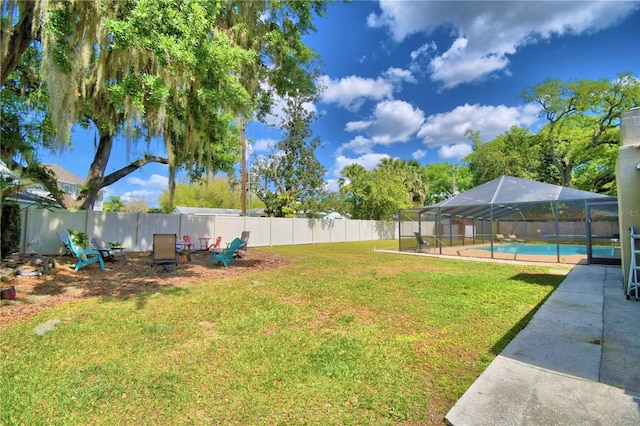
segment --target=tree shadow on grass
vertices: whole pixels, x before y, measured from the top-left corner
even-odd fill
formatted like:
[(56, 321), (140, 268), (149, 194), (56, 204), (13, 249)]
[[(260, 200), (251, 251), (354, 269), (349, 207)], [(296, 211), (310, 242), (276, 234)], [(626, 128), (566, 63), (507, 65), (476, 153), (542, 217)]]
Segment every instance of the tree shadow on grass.
[(518, 281), (523, 282), (527, 284), (531, 284), (547, 286), (553, 286), (554, 290), (566, 277), (566, 275), (562, 275), (547, 273), (534, 273), (532, 272), (528, 273), (519, 273), (509, 278), (510, 281)]
[(100, 303), (128, 302), (133, 298), (135, 298), (136, 304), (136, 309), (140, 310), (146, 307), (150, 298), (155, 297), (159, 295), (175, 297), (180, 297), (188, 295), (192, 292), (187, 287), (165, 287), (155, 290), (151, 290), (143, 292), (133, 293), (129, 295), (114, 297), (105, 297), (100, 299)]

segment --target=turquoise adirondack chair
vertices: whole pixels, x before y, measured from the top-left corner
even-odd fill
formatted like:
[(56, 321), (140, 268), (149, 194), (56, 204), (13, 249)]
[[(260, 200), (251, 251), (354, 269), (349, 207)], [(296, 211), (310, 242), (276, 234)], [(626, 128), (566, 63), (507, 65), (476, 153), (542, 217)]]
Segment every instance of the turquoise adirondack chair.
[(228, 263), (230, 260), (232, 264), (235, 265), (235, 261), (234, 256), (242, 245), (242, 240), (239, 238), (235, 238), (229, 245), (228, 247), (220, 251), (212, 251), (210, 257), (208, 264), (208, 267), (211, 267), (214, 260), (218, 263), (222, 263), (226, 267), (228, 267)]
[(90, 249), (84, 249), (76, 246), (72, 238), (69, 234), (68, 239), (70, 249), (77, 258), (78, 260), (74, 268), (77, 272), (81, 268), (87, 265), (99, 262), (101, 270), (104, 271), (105, 267), (102, 257), (98, 250)]

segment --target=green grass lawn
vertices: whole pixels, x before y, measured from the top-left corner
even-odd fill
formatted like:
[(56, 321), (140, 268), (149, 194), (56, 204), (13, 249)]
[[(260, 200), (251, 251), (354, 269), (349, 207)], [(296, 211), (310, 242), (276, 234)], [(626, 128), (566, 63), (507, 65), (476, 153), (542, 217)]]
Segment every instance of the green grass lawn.
[[(294, 259), (293, 263), (281, 269), (128, 297), (73, 302), (45, 312), (33, 319), (2, 330), (0, 346), (0, 423), (29, 425), (174, 424), (438, 424), (461, 395), (530, 318), (535, 310), (563, 279), (542, 267), (520, 266), (375, 253), (372, 248), (397, 248), (397, 240), (267, 248)], [(53, 318), (61, 322), (52, 332), (37, 337), (34, 327)]]

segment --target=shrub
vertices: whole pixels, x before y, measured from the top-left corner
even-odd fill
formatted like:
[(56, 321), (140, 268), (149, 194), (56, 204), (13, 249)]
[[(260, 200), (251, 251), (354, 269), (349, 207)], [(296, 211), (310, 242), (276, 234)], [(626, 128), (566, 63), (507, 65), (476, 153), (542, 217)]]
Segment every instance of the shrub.
[(2, 205), (2, 216), (0, 226), (1, 239), (0, 248), (0, 258), (3, 258), (12, 253), (19, 251), (21, 227), (20, 208), (18, 204), (12, 203), (7, 203)]
[(87, 248), (89, 240), (89, 238), (87, 234), (81, 231), (76, 230), (72, 229), (68, 229), (69, 234), (71, 237), (73, 241), (76, 246), (83, 249)]

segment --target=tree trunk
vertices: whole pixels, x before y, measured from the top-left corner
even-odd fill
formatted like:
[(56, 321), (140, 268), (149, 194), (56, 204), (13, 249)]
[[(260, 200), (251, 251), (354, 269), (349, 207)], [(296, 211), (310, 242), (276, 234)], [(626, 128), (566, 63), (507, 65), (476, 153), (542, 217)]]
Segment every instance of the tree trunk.
[(558, 171), (561, 177), (561, 185), (565, 187), (570, 187), (571, 183), (572, 171), (572, 166), (567, 164), (563, 161), (555, 156), (552, 156), (552, 160)]
[(571, 186), (572, 174), (572, 168), (568, 166), (566, 166), (561, 169), (560, 170), (562, 177), (562, 186), (566, 187), (570, 187)]
[[(565, 158), (560, 158), (556, 153), (555, 146), (555, 142), (553, 138), (548, 140), (549, 146), (549, 152), (551, 159), (553, 163), (557, 168), (562, 180), (561, 185), (565, 187), (570, 187), (571, 182), (572, 164), (566, 164), (567, 162)], [(553, 132), (554, 123), (551, 128)], [(568, 163), (571, 163), (570, 159)]]
[(88, 210), (93, 209), (99, 191), (104, 188), (120, 180), (145, 165), (154, 162), (164, 164), (168, 164), (168, 159), (163, 157), (147, 155), (112, 173), (106, 176), (104, 174), (110, 155), (113, 144), (113, 136), (109, 134), (105, 135), (101, 135), (98, 147), (83, 187), (80, 192), (74, 204), (77, 207)]
[(101, 134), (98, 146), (83, 187), (80, 190), (77, 201), (82, 209), (90, 210), (94, 207), (97, 196), (99, 190), (104, 187), (104, 172), (109, 159), (113, 143), (113, 135), (108, 133)]

